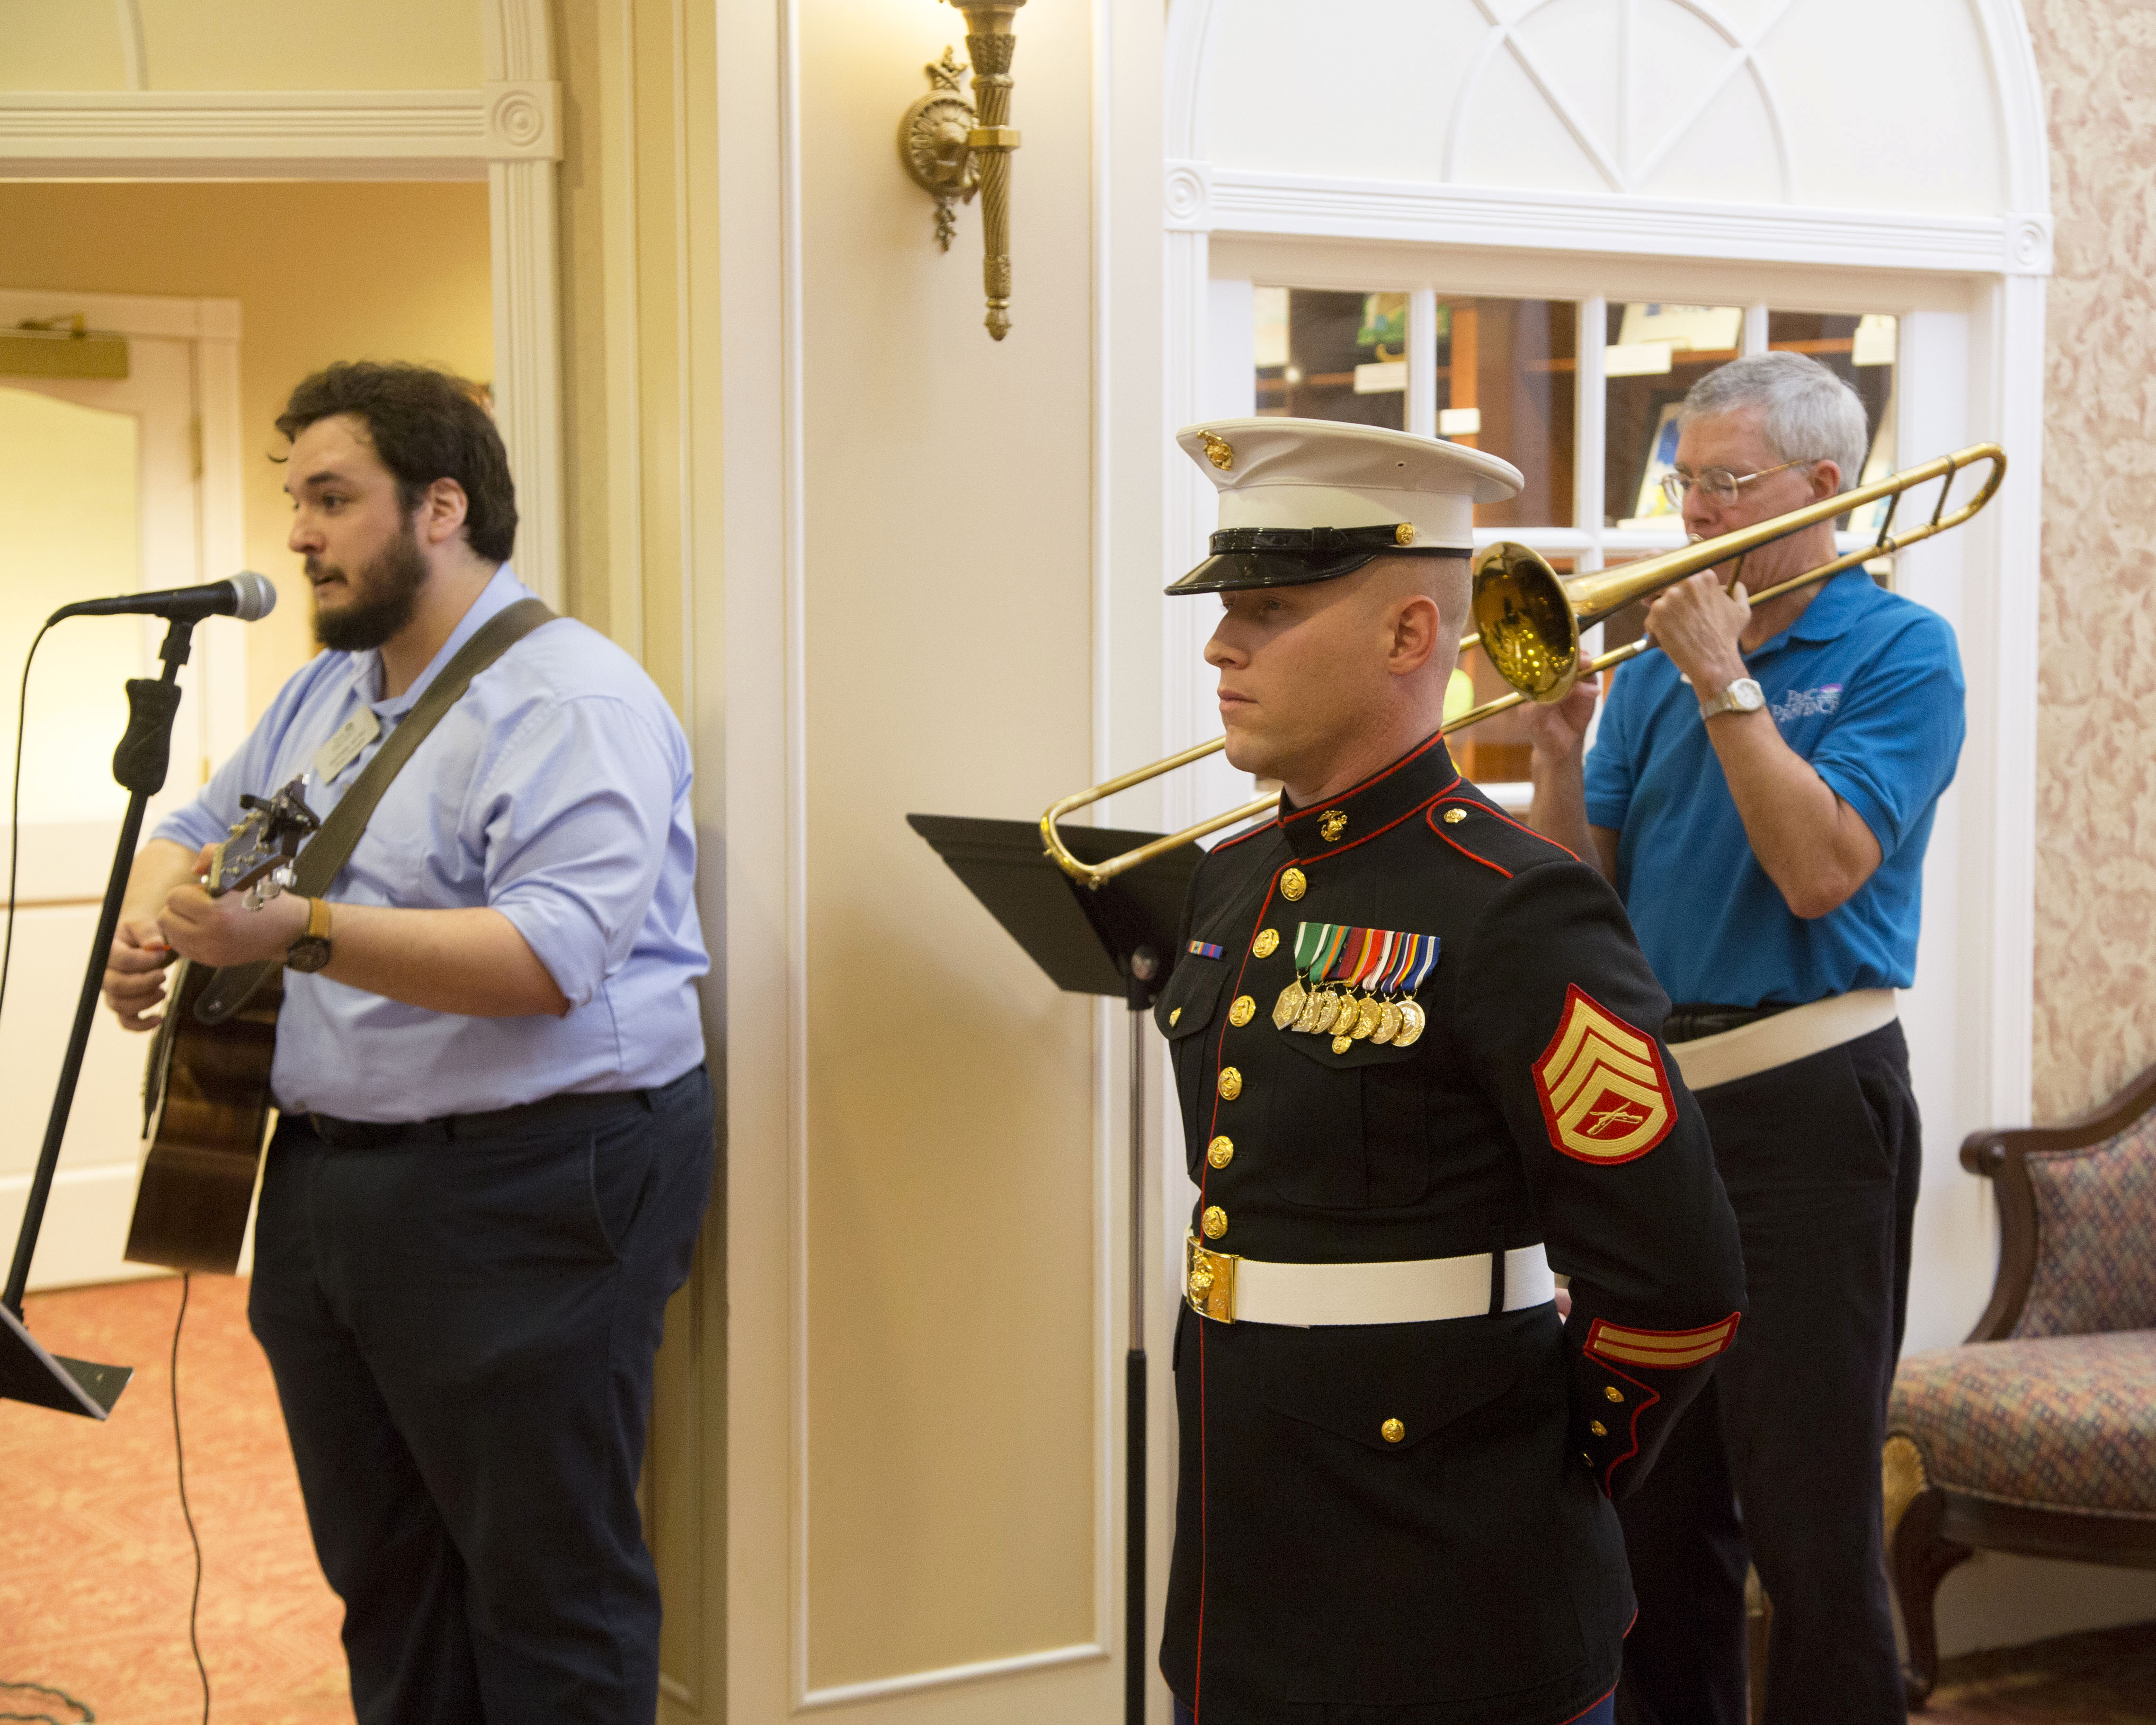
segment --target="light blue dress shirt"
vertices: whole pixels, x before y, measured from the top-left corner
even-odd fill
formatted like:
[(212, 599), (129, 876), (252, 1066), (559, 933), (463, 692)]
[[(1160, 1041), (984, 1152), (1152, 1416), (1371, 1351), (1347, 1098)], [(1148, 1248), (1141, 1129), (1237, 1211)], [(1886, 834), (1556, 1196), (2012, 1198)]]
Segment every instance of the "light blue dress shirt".
[[(660, 1086), (697, 1065), (705, 1053), (694, 981), (709, 969), (694, 898), (695, 845), (687, 741), (654, 684), (628, 654), (581, 623), (560, 618), (532, 632), (478, 675), (393, 782), (326, 896), (331, 901), (410, 908), (492, 907), (516, 926), (572, 1007), (563, 1017), (475, 1018), (425, 1010), (317, 976), (286, 971), (272, 1078), (280, 1107), (360, 1120), (399, 1122), (497, 1108), (567, 1092), (606, 1092)], [(504, 564), (409, 691), (384, 700), (379, 652), (321, 652), (286, 684), (248, 739), (194, 801), (161, 824), (154, 835), (195, 848), (223, 838), (245, 793), (266, 796), (304, 772), (344, 722), (371, 706), (382, 732), (326, 785), (308, 780), (307, 803), (326, 817), (446, 663), (487, 620), (531, 593)]]
[(1730, 1006), (1794, 1005), (1857, 989), (1908, 988), (1914, 980), (1923, 860), (1939, 797), (1953, 779), (1964, 734), (1964, 682), (1952, 628), (1937, 613), (1878, 588), (1861, 568), (1830, 579), (1789, 628), (1743, 656), (1784, 740), (1865, 823), (1881, 845), (1881, 865), (1846, 902), (1821, 918), (1797, 918), (1754, 856), (1691, 689), (1664, 654), (1647, 653), (1617, 671), (1584, 771), (1588, 819), (1619, 832), (1617, 886), (1650, 965), (1674, 1003)]

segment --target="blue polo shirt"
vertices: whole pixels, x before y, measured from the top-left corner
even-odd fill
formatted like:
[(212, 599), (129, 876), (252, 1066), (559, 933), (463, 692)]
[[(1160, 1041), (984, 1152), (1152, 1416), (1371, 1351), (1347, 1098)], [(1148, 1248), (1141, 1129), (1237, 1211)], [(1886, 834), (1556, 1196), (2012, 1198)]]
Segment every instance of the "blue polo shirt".
[(1952, 628), (1936, 613), (1884, 590), (1860, 568), (1830, 580), (1793, 625), (1745, 656), (1784, 740), (1866, 823), (1881, 845), (1882, 864), (1846, 903), (1820, 919), (1798, 919), (1753, 855), (1691, 688), (1666, 655), (1649, 652), (1616, 672), (1584, 773), (1589, 822), (1620, 832), (1617, 885), (1649, 962), (1674, 1002), (1727, 1005), (1800, 1004), (1835, 993), (1912, 983), (1920, 917), (1922, 861), (1938, 798), (1953, 778), (1964, 733), (1964, 682)]

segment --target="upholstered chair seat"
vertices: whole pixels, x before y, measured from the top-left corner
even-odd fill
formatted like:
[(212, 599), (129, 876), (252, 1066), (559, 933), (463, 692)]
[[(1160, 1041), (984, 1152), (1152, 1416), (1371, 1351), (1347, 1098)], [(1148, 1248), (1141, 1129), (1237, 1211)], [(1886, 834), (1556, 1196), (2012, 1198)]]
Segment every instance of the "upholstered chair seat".
[(1907, 1686), (1911, 1705), (1921, 1705), (1937, 1678), (1937, 1644), (1932, 1600), (1940, 1579), (1977, 1548), (2156, 1568), (2156, 1068), (2096, 1115), (2067, 1127), (1976, 1133), (1962, 1147), (1964, 1166), (1992, 1179), (2001, 1223), (2001, 1259), (1990, 1305), (1964, 1345), (1910, 1355), (1900, 1363), (1891, 1394), (1883, 1466), (1891, 1562), (1910, 1647)]

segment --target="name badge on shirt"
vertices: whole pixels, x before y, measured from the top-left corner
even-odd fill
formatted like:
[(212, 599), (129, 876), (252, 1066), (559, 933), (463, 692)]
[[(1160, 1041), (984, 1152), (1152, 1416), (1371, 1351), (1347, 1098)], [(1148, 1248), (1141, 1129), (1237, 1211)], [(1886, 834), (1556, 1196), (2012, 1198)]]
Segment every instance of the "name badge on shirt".
[(371, 708), (363, 708), (344, 723), (316, 753), (312, 760), (312, 775), (316, 784), (326, 786), (358, 757), (381, 732), (380, 720)]

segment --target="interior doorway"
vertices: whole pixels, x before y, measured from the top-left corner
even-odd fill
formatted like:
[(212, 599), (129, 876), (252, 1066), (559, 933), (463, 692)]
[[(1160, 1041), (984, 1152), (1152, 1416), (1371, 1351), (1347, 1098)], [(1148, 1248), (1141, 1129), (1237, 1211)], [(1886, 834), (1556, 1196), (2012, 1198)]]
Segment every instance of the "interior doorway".
[[(126, 376), (92, 378), (0, 373), (0, 662), (13, 696), (42, 622), (56, 607), (80, 598), (212, 581), (239, 567), (214, 492), (236, 479), (213, 454), (238, 446), (237, 389), (222, 387), (232, 362), (199, 329), (237, 323), (222, 302), (131, 300), (0, 290), (0, 325), (74, 317), (125, 341)], [(162, 625), (145, 618), (74, 619), (44, 636), (27, 682), (15, 875), (17, 906), (8, 1008), (0, 1024), (0, 1065), (19, 1104), (0, 1120), (0, 1229), (12, 1240), (34, 1163), (126, 798), (110, 773), (110, 756), (126, 724), (126, 680), (154, 674)], [(33, 1289), (149, 1274), (121, 1258), (138, 1163), (142, 1043), (101, 1015), (94, 1031), (32, 1277)], [(149, 819), (196, 792), (213, 761), (237, 742), (241, 709), (206, 691), (246, 687), (244, 627), (220, 619), (197, 632), (195, 655), (184, 671), (169, 775)], [(16, 758), (18, 701), (9, 698), (0, 717), (0, 751)]]

